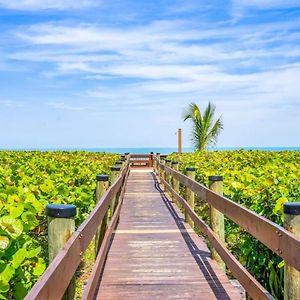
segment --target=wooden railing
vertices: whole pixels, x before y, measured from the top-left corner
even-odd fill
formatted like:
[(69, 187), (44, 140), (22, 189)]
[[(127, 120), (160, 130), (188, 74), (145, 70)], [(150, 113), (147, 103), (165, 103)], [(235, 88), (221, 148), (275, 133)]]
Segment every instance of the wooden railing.
[(44, 273), (26, 296), (26, 300), (40, 299), (41, 300), (56, 300), (62, 298), (70, 283), (74, 275), (76, 270), (81, 262), (83, 253), (85, 252), (100, 226), (105, 216), (107, 216), (109, 211), (110, 219), (103, 238), (90, 279), (85, 289), (83, 298), (86, 299), (95, 292), (97, 278), (106, 256), (112, 232), (116, 225), (119, 215), (125, 191), (126, 182), (129, 172), (129, 162), (127, 159), (123, 164), (124, 166), (119, 176), (116, 180), (98, 201), (94, 209), (86, 220), (82, 223), (51, 263)]
[(279, 256), (284, 259), (287, 264), (300, 271), (300, 239), (293, 234), (277, 224), (265, 218), (227, 198), (214, 192), (196, 181), (164, 164), (166, 163), (155, 156), (154, 161), (154, 167), (163, 187), (182, 207), (202, 233), (206, 235), (212, 246), (215, 249), (232, 273), (242, 285), (250, 296), (254, 299), (274, 299), (272, 295), (265, 289), (260, 284), (239, 262), (228, 250), (217, 234), (195, 213), (193, 208), (188, 203), (179, 193), (179, 188), (174, 189), (174, 182), (178, 182), (186, 188), (199, 196), (203, 200), (233, 221)]
[(153, 167), (153, 160), (154, 154), (130, 154), (130, 162), (131, 166), (140, 167)]

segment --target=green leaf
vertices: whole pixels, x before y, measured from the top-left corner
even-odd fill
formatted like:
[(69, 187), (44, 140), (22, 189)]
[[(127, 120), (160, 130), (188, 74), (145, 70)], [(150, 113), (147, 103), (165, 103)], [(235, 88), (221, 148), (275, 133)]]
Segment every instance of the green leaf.
[(0, 236), (0, 249), (3, 250), (7, 248), (10, 242), (9, 238), (6, 236)]
[(26, 286), (21, 282), (16, 282), (14, 286), (14, 297), (16, 300), (20, 300), (24, 299), (28, 291), (27, 290)]
[(24, 205), (20, 203), (21, 204), (19, 204), (15, 207), (11, 208), (10, 212), (10, 216), (13, 218), (17, 218), (18, 217), (23, 213), (24, 209)]
[(276, 202), (275, 206), (273, 210), (274, 213), (276, 214), (281, 212), (282, 214), (283, 210), (283, 204), (286, 202), (288, 202), (288, 198), (286, 197), (280, 197)]
[(33, 270), (33, 274), (37, 276), (41, 276), (39, 275), (43, 274), (44, 270), (46, 269), (46, 265), (44, 261), (40, 258), (39, 257), (38, 261), (35, 266)]
[(0, 224), (1, 228), (5, 230), (14, 238), (19, 237), (23, 230), (23, 226), (20, 220), (12, 218), (8, 216), (5, 216), (0, 219)]
[(15, 271), (15, 270), (11, 264), (7, 264), (5, 268), (0, 275), (0, 281), (4, 281), (2, 282), (7, 283), (13, 278)]
[(12, 265), (14, 269), (17, 269), (22, 263), (26, 257), (27, 253), (27, 251), (26, 250), (21, 248), (22, 249), (20, 249), (13, 255), (12, 260)]
[[(7, 281), (0, 279), (0, 293), (7, 293), (9, 290), (9, 285)], [(6, 298), (1, 298), (0, 296), (0, 299), (8, 299)]]
[(283, 259), (277, 266), (279, 268), (280, 268), (284, 267), (285, 263)]
[(258, 259), (258, 261), (259, 265), (263, 266), (265, 264), (266, 258), (264, 254), (259, 254)]
[(27, 251), (26, 257), (28, 258), (32, 258), (37, 256), (41, 251), (42, 250), (41, 246), (38, 247), (29, 251)]

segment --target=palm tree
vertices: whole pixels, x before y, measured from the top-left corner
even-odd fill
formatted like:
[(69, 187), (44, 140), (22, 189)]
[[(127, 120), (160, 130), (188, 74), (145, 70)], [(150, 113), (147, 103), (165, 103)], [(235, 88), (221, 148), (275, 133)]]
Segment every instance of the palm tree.
[(213, 121), (214, 117), (215, 107), (213, 104), (209, 103), (204, 112), (203, 117), (198, 106), (194, 103), (190, 103), (183, 113), (183, 121), (191, 120), (193, 125), (192, 132), (192, 140), (197, 151), (203, 151), (207, 148), (205, 147), (216, 144), (217, 138), (219, 134), (223, 128), (223, 123), (221, 117), (218, 118), (216, 122)]

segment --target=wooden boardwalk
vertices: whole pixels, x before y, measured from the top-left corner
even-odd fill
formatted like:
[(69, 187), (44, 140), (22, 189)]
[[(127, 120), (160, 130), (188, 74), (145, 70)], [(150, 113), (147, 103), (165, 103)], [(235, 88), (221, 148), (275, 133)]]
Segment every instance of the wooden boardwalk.
[(121, 210), (119, 224), (114, 234), (102, 276), (99, 282), (96, 299), (152, 299), (242, 299), (239, 294), (215, 262), (211, 260), (209, 251), (202, 239), (198, 237), (188, 225), (184, 223), (182, 215), (167, 197), (160, 189), (154, 173), (150, 170), (145, 172), (132, 170), (129, 176), (123, 204)]

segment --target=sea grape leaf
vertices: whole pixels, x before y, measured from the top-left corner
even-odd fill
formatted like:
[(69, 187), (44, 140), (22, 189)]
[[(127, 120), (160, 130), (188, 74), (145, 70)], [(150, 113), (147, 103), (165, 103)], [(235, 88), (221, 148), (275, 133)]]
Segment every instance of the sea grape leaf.
[(24, 209), (24, 205), (20, 203), (21, 204), (19, 204), (16, 206), (12, 208), (11, 208), (10, 212), (10, 216), (13, 218), (17, 218), (18, 217), (23, 213)]
[(23, 230), (23, 226), (21, 221), (17, 219), (15, 219), (9, 216), (5, 216), (0, 219), (0, 226), (4, 229), (14, 238), (15, 238), (21, 235)]
[(0, 249), (3, 250), (7, 248), (10, 242), (9, 238), (6, 236), (2, 236), (1, 234), (0, 239)]

